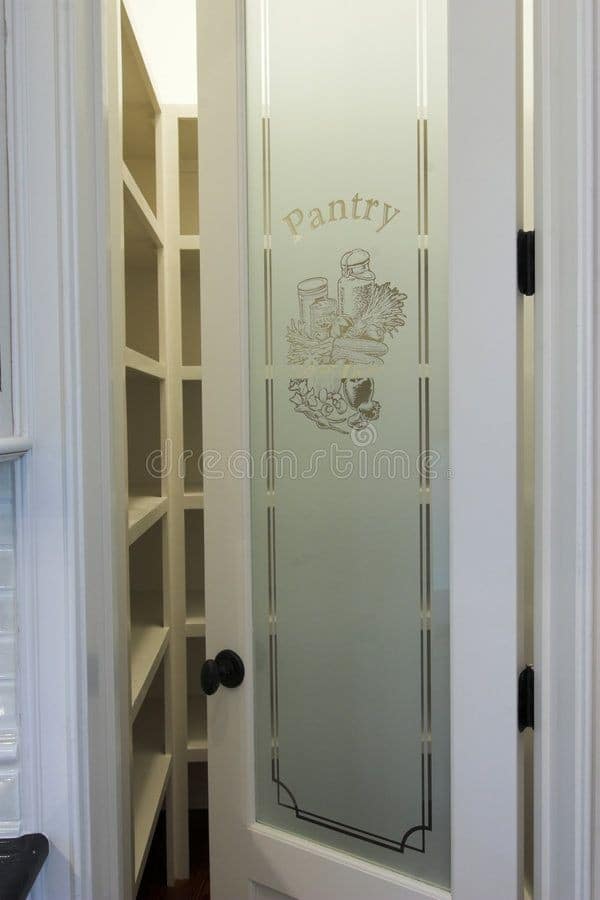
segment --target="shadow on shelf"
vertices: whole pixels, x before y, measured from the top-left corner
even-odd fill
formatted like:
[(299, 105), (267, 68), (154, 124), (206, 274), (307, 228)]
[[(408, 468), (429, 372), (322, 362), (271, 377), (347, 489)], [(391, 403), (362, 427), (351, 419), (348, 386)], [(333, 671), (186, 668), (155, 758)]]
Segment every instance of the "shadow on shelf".
[(191, 867), (190, 880), (178, 883), (173, 887), (166, 887), (166, 825), (164, 811), (160, 816), (144, 873), (136, 900), (210, 900), (208, 824), (208, 813), (204, 810), (192, 810), (189, 816), (189, 826)]

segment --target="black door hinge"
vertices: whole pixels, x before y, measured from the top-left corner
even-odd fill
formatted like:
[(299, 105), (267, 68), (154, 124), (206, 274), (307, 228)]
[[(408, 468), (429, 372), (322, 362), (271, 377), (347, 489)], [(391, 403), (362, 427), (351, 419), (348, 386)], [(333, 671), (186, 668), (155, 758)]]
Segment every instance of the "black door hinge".
[(532, 296), (535, 292), (535, 231), (525, 231), (522, 229), (518, 231), (517, 242), (517, 266), (518, 288), (520, 293), (526, 296)]
[(520, 674), (518, 682), (518, 726), (521, 733), (528, 728), (534, 729), (535, 724), (534, 707), (534, 670), (532, 666), (527, 666)]

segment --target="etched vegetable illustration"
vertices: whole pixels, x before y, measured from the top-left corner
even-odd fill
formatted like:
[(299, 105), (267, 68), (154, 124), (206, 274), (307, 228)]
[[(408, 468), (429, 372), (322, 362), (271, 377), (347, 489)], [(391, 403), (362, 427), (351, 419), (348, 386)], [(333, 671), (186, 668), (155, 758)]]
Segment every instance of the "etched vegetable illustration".
[[(393, 337), (406, 322), (405, 303), (407, 296), (389, 282), (378, 284), (371, 268), (371, 257), (369, 251), (358, 249), (345, 252), (341, 259), (341, 276), (337, 282), (337, 298), (330, 298), (328, 278), (321, 276), (307, 278), (298, 284), (299, 319), (291, 321), (287, 329), (288, 361), (291, 365), (308, 366), (383, 366), (390, 347), (385, 341)], [(296, 411), (305, 416), (319, 428), (332, 430), (347, 434), (364, 428), (380, 415), (381, 405), (373, 399), (375, 384), (372, 378), (340, 378), (333, 390), (325, 387), (322, 378), (294, 378), (289, 383), (290, 399)]]

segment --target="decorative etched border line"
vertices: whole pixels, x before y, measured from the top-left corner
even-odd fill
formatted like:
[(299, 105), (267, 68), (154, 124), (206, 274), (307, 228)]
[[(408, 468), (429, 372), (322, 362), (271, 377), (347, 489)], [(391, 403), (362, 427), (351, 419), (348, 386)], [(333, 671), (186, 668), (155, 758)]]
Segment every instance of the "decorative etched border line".
[(262, 155), (263, 199), (264, 260), (263, 264), (265, 323), (265, 362), (267, 367), (272, 366), (273, 362), (273, 326), (272, 303), (272, 258), (271, 235), (271, 154), (270, 117), (264, 116), (262, 120)]
[[(425, 833), (432, 830), (432, 808), (431, 793), (432, 771), (430, 744), (430, 715), (431, 701), (430, 684), (431, 648), (429, 620), (431, 589), (430, 566), (430, 508), (428, 502), (420, 505), (420, 525), (419, 530), (421, 545), (420, 568), (421, 620), (421, 716), (422, 740), (421, 777), (421, 823), (408, 829), (399, 841), (302, 809), (290, 787), (282, 780), (280, 769), (278, 668), (276, 545), (276, 511), (272, 505), (267, 510), (268, 564), (269, 618), (269, 663), (272, 755), (271, 762), (271, 780), (277, 787), (277, 799), (278, 805), (293, 812), (297, 818), (402, 854), (407, 849), (422, 853), (426, 852)], [(421, 834), (421, 845), (415, 845), (408, 841), (416, 834)]]
[[(269, 619), (269, 663), (272, 755), (271, 772), (272, 782), (277, 784), (277, 804), (293, 812), (297, 818), (402, 854), (406, 849), (426, 853), (425, 834), (432, 831), (431, 679), (431, 515), (429, 474), (420, 473), (421, 500), (419, 506), (420, 585), (421, 771), (421, 823), (408, 829), (399, 841), (383, 836), (301, 809), (292, 791), (280, 776), (277, 613), (276, 536), (276, 511), (271, 503), (267, 509)], [(417, 146), (418, 359), (422, 372), (426, 373), (429, 362), (429, 253), (427, 243), (429, 206), (426, 62), (426, 0), (418, 0)], [(265, 354), (267, 367), (273, 364), (271, 215), (271, 136), (269, 96), (268, 0), (263, 0), (263, 105), (262, 136), (263, 158), (263, 217), (265, 240), (264, 254)], [(422, 374), (418, 381), (419, 450), (427, 452), (430, 448), (430, 394), (428, 374)], [(273, 403), (273, 381), (269, 377), (266, 382), (266, 408), (267, 448), (272, 459), (274, 448)], [(272, 497), (274, 490), (274, 475), (271, 468), (267, 477), (267, 489)], [(421, 836), (420, 844), (409, 843), (417, 833)]]

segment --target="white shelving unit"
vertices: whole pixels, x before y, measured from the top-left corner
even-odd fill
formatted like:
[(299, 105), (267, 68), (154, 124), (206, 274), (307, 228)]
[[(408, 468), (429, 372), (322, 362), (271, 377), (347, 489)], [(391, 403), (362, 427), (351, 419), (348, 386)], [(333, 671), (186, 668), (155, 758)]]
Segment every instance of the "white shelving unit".
[[(163, 136), (168, 188), (165, 221), (165, 272), (169, 299), (167, 326), (168, 354), (168, 403), (172, 415), (169, 428), (175, 461), (169, 480), (170, 503), (169, 528), (171, 544), (171, 589), (174, 602), (174, 623), (177, 645), (175, 678), (178, 688), (176, 703), (177, 732), (173, 782), (178, 808), (185, 809), (185, 815), (175, 823), (175, 867), (179, 877), (186, 877), (189, 871), (188, 806), (190, 794), (190, 762), (206, 762), (206, 698), (200, 694), (200, 667), (205, 658), (204, 583), (203, 501), (200, 456), (202, 449), (202, 391), (200, 345), (200, 241), (198, 230), (198, 169), (197, 108), (169, 106), (163, 109)], [(197, 747), (197, 753), (190, 755), (190, 743)], [(199, 777), (206, 779), (205, 766)], [(194, 777), (198, 778), (198, 767), (194, 767)], [(189, 605), (190, 595), (196, 599)]]
[(142, 705), (166, 651), (169, 635), (169, 628), (157, 626), (132, 626), (131, 635), (131, 694), (132, 716), (135, 719)]
[(207, 722), (206, 697), (202, 694), (200, 686), (200, 669), (204, 654), (204, 639), (200, 637), (189, 637), (188, 642), (188, 655), (187, 659), (188, 677), (188, 727), (187, 750), (188, 762), (194, 763), (207, 761)]
[(172, 753), (166, 752), (165, 737), (167, 731), (167, 711), (169, 700), (166, 690), (165, 674), (162, 663), (152, 683), (150, 692), (141, 707), (132, 727), (132, 789), (134, 868), (134, 893), (138, 890), (160, 811), (168, 794), (173, 765)]
[[(122, 662), (129, 676), (120, 702), (130, 766), (123, 776), (131, 897), (138, 891), (161, 809), (167, 809), (167, 876), (170, 883), (189, 876), (188, 806), (190, 765), (205, 778), (206, 748), (206, 701), (200, 690), (199, 674), (205, 651), (202, 477), (198, 466), (202, 447), (202, 376), (200, 350), (200, 249), (198, 205), (197, 110), (191, 107), (161, 107), (122, 0), (114, 0), (119, 10), (120, 33), (116, 37), (112, 95), (112, 190), (115, 423), (118, 451), (115, 483), (122, 500), (122, 536), (127, 575), (121, 587), (121, 623), (128, 636)], [(194, 796), (206, 794), (202, 783)]]
[(130, 496), (128, 500), (128, 535), (130, 544), (134, 543), (140, 537), (160, 519), (165, 515), (168, 503), (167, 498), (163, 497), (141, 496)]
[(168, 299), (165, 271), (165, 197), (162, 111), (124, 6), (121, 10), (120, 110), (122, 210), (121, 263), (123, 291), (121, 309), (115, 310), (116, 336), (120, 336), (122, 355), (121, 375), (126, 436), (128, 581), (126, 602), (129, 621), (130, 723), (130, 765), (131, 893), (137, 894), (161, 808), (167, 806), (167, 870), (170, 883), (175, 878), (175, 822), (179, 813), (171, 781), (176, 760), (174, 696), (174, 628), (170, 570), (170, 505), (169, 478), (163, 470), (160, 453), (168, 437), (168, 340), (166, 330)]

